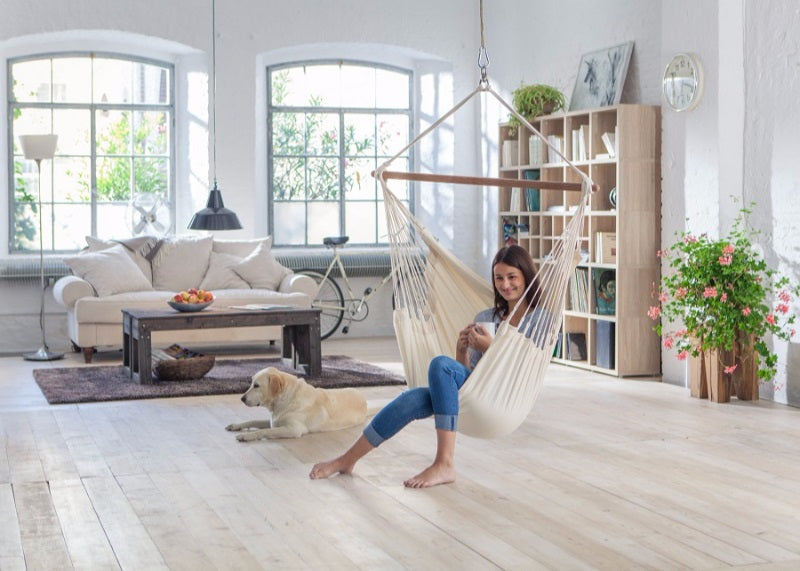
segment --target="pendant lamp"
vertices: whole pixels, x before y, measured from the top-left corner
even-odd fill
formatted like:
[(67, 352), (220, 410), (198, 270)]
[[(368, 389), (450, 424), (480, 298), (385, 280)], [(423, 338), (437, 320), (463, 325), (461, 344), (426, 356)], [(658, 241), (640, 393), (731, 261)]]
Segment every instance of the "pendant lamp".
[(195, 213), (188, 226), (189, 229), (214, 231), (223, 230), (234, 230), (243, 228), (237, 216), (233, 211), (224, 207), (221, 191), (218, 187), (216, 172), (216, 19), (215, 0), (212, 0), (212, 52), (211, 75), (210, 79), (212, 100), (211, 106), (212, 110), (211, 132), (212, 154), (212, 173), (213, 187), (210, 191), (206, 207)]

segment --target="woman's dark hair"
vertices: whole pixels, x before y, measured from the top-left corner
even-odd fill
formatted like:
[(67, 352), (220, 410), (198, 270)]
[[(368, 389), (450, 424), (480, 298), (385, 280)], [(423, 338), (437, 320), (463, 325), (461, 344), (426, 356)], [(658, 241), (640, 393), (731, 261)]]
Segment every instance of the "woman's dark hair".
[[(525, 282), (525, 288), (534, 281), (535, 283), (527, 292), (525, 296), (526, 303), (534, 308), (539, 302), (542, 294), (536, 275), (535, 265), (529, 253), (522, 247), (518, 245), (503, 246), (497, 253), (492, 262), (492, 282), (494, 285), (494, 270), (496, 265), (500, 263), (517, 268), (522, 272)], [(494, 310), (495, 316), (502, 317), (506, 316), (510, 310), (508, 303), (500, 294), (495, 286), (493, 286), (494, 294)]]

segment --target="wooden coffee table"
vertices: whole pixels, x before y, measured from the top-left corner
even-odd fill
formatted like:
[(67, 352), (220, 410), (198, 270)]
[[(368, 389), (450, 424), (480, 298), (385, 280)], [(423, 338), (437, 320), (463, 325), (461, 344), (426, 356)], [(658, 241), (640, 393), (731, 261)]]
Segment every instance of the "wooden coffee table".
[(132, 379), (142, 384), (152, 384), (151, 345), (151, 335), (152, 331), (282, 325), (282, 359), (293, 367), (311, 375), (320, 374), (321, 364), (320, 309), (282, 308), (259, 310), (216, 309), (209, 308), (198, 312), (179, 312), (172, 310), (123, 309), (123, 365)]

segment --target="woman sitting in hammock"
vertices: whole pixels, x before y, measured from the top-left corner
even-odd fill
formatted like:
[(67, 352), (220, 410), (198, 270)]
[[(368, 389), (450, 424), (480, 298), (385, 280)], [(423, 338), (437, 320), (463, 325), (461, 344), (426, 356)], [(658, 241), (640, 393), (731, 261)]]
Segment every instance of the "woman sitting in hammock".
[[(493, 336), (478, 323), (493, 322), (496, 328), (505, 319), (514, 327), (522, 326), (529, 333), (539, 311), (534, 308), (541, 293), (537, 285), (526, 287), (536, 279), (533, 260), (524, 248), (513, 245), (501, 248), (493, 260), (494, 307), (480, 312), (473, 322), (460, 331), (456, 346), (456, 359), (444, 355), (433, 358), (428, 373), (428, 387), (413, 388), (402, 393), (382, 409), (373, 419), (356, 442), (342, 456), (314, 465), (310, 473), (310, 479), (323, 479), (337, 473), (350, 474), (356, 462), (366, 454), (397, 433), (411, 421), (434, 416), (437, 438), (437, 452), (432, 464), (420, 473), (404, 482), (405, 487), (420, 488), (449, 483), (455, 480), (454, 458), (457, 422), (459, 410), (458, 391), (467, 380), (473, 368), (491, 343)], [(509, 315), (524, 294), (526, 299), (513, 315)]]

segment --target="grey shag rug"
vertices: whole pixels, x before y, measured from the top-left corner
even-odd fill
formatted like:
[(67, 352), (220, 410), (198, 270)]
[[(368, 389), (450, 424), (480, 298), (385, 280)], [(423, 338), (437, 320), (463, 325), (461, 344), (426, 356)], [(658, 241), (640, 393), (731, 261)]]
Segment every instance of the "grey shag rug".
[(321, 375), (309, 376), (284, 366), (280, 358), (234, 359), (217, 359), (213, 368), (202, 379), (183, 381), (157, 381), (150, 385), (142, 385), (133, 381), (126, 375), (122, 366), (80, 366), (64, 368), (35, 369), (32, 374), (49, 404), (78, 403), (138, 399), (244, 393), (250, 385), (252, 375), (261, 369), (272, 366), (304, 378), (313, 386), (325, 388), (356, 387), (406, 384), (404, 378), (388, 370), (344, 356), (323, 356)]

